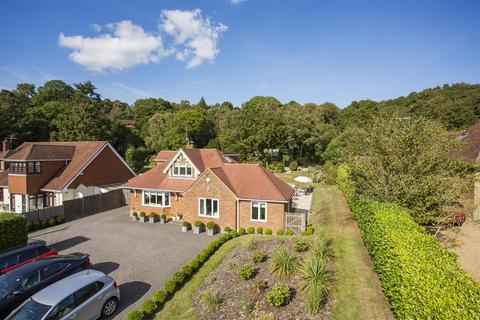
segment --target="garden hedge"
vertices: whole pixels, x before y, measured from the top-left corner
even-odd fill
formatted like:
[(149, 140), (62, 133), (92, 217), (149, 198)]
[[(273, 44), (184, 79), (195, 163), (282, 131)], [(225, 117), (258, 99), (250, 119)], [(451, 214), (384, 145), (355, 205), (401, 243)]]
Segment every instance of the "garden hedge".
[(24, 217), (18, 214), (12, 213), (0, 213), (0, 251), (14, 247), (27, 244), (27, 234), (26, 221)]
[(343, 180), (339, 185), (349, 201), (354, 216), (358, 223), (365, 244), (373, 260), (374, 268), (381, 280), (384, 293), (391, 306), (392, 311), (397, 319), (480, 319), (480, 284), (467, 274), (458, 266), (455, 256), (442, 247), (436, 238), (430, 235), (420, 226), (415, 222), (406, 209), (393, 204), (376, 202), (372, 200), (353, 198), (352, 186), (341, 171), (340, 176)]

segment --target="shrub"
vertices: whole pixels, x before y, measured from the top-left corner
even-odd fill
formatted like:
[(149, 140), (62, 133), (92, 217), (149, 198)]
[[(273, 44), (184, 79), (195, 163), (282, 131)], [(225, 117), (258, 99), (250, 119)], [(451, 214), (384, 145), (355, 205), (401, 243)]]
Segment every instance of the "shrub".
[(237, 272), (240, 277), (245, 280), (248, 280), (252, 278), (254, 273), (254, 268), (252, 264), (245, 264), (245, 265), (238, 267)]
[(227, 234), (228, 233), (232, 231), (232, 229), (230, 227), (226, 226), (225, 225), (224, 230)]
[(47, 228), (49, 225), (48, 226), (48, 221), (44, 220), (42, 221), (40, 221), (40, 225), (41, 229)]
[(272, 235), (272, 229), (270, 228), (266, 228), (265, 230), (265, 234), (268, 235)]
[(16, 214), (12, 213), (0, 213), (0, 251), (11, 248), (17, 246), (23, 245), (27, 243), (27, 230), (26, 219), (21, 215)]
[(138, 310), (134, 310), (129, 313), (128, 314), (125, 319), (128, 320), (142, 320), (143, 318), (143, 316), (142, 312)]
[(191, 227), (191, 224), (187, 221), (183, 221), (182, 224), (182, 226), (189, 228)]
[(297, 271), (299, 264), (298, 260), (287, 248), (283, 247), (278, 247), (280, 248), (275, 249), (272, 256), (271, 273), (278, 277), (283, 278), (287, 278)]
[(334, 252), (331, 240), (322, 235), (319, 235), (314, 243), (312, 248), (311, 253), (314, 256), (318, 259), (328, 263), (329, 262), (333, 262), (334, 256)]
[(166, 221), (166, 216), (167, 215), (163, 214), (159, 217), (163, 220)]
[(53, 217), (48, 220), (48, 225), (51, 227), (55, 226), (57, 223), (56, 219)]
[(266, 298), (268, 302), (271, 306), (278, 307), (283, 306), (287, 304), (290, 298), (290, 288), (286, 285), (282, 283), (276, 283), (272, 288), (266, 295)]
[(132, 212), (131, 216), (138, 217), (138, 213), (134, 211), (135, 212)]
[(238, 236), (240, 235), (236, 232), (238, 231), (233, 230), (229, 232), (229, 235), (233, 238), (237, 237)]
[(333, 273), (327, 268), (325, 263), (314, 256), (311, 256), (305, 260), (301, 267), (301, 289), (304, 293), (306, 297), (306, 303), (309, 310), (310, 314), (314, 315), (318, 313), (318, 311), (327, 298), (330, 298), (334, 288), (333, 280)]
[(57, 224), (61, 224), (65, 222), (65, 217), (63, 215), (60, 215), (56, 216), (56, 218)]
[(146, 217), (146, 213), (144, 212), (140, 212), (140, 217)]
[(216, 227), (216, 225), (213, 221), (209, 221), (206, 225), (207, 229), (212, 230)]
[(251, 314), (254, 308), (254, 304), (255, 306), (253, 299), (248, 295), (244, 295), (241, 297), (240, 304), (240, 314), (242, 317), (246, 317)]
[(295, 238), (293, 242), (293, 247), (295, 251), (299, 252), (303, 252), (307, 251), (310, 247), (310, 242), (302, 238)]
[(156, 306), (155, 302), (149, 299), (146, 299), (142, 304), (140, 308), (140, 311), (145, 315), (149, 316), (154, 314), (155, 312)]
[(200, 299), (204, 307), (209, 311), (213, 311), (218, 310), (219, 307), (223, 300), (219, 292), (215, 291), (205, 291), (201, 293), (200, 294)]
[(295, 233), (290, 229), (287, 229), (285, 233), (287, 236), (291, 236)]
[(312, 235), (314, 233), (314, 229), (313, 226), (307, 226), (306, 230), (305, 231), (305, 235)]
[(424, 229), (416, 224), (408, 211), (396, 205), (362, 199), (352, 202), (352, 210), (357, 220), (366, 246), (372, 258), (375, 269), (383, 285), (385, 294), (397, 319), (475, 319), (480, 313), (480, 305), (477, 300), (480, 295), (480, 284), (474, 280), (459, 267), (454, 256), (441, 246), (437, 239), (427, 234)]
[(194, 226), (198, 228), (202, 227), (203, 225), (204, 224), (200, 221), (198, 220), (194, 222)]
[(248, 251), (252, 252), (256, 249), (257, 241), (253, 238), (251, 238), (245, 243), (245, 247)]
[(252, 254), (252, 259), (254, 263), (260, 263), (264, 261), (265, 261), (267, 256), (261, 251), (259, 250), (255, 250)]
[(39, 230), (41, 226), (39, 221), (33, 221), (32, 224), (33, 230)]
[(276, 235), (278, 236), (283, 235), (283, 230), (279, 229), (276, 230)]
[(29, 221), (26, 222), (26, 226), (27, 232), (29, 232), (34, 231), (33, 226), (33, 222)]
[(186, 275), (181, 271), (177, 272), (175, 272), (172, 277), (173, 282), (174, 281), (179, 285), (183, 284), (186, 279)]
[(289, 166), (290, 170), (295, 171), (298, 169), (298, 163), (295, 159), (294, 161), (290, 162)]
[(167, 294), (163, 290), (159, 290), (154, 294), (152, 299), (157, 305), (157, 307), (160, 307), (160, 305), (164, 304), (167, 298)]
[(149, 217), (155, 217), (157, 214), (154, 212), (150, 212), (149, 215)]
[(168, 295), (172, 295), (175, 291), (177, 287), (177, 283), (176, 282), (172, 280), (168, 280), (165, 284), (165, 291)]
[(250, 234), (256, 233), (255, 232), (255, 228), (253, 227), (248, 227), (247, 229), (247, 233)]
[(240, 236), (244, 235), (246, 232), (245, 228), (241, 227), (242, 228), (239, 228), (238, 232)]
[(259, 234), (263, 234), (263, 228), (261, 227), (257, 227), (256, 229), (256, 233)]

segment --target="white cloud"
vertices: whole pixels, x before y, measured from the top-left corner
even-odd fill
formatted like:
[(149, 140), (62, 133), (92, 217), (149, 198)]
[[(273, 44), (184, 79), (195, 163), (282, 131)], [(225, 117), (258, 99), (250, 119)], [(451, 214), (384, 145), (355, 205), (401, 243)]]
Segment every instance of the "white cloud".
[(209, 18), (202, 16), (201, 10), (197, 9), (192, 11), (170, 10), (163, 10), (161, 14), (161, 20), (160, 27), (164, 32), (173, 37), (175, 42), (176, 58), (181, 61), (187, 60), (187, 68), (192, 68), (200, 65), (205, 61), (213, 62), (219, 52), (218, 45), (218, 40), (221, 33), (225, 32), (229, 28), (221, 23), (216, 24), (212, 24)]
[(143, 90), (130, 86), (124, 84), (118, 83), (113, 83), (112, 86), (116, 87), (134, 94), (134, 95), (142, 97), (151, 97), (156, 96), (152, 94)]
[(142, 27), (134, 24), (130, 21), (125, 20), (117, 23), (113, 23), (106, 26), (111, 32), (102, 34), (96, 37), (70, 36), (65, 36), (62, 32), (58, 40), (60, 46), (74, 50), (68, 57), (73, 61), (84, 66), (90, 71), (123, 70), (132, 68), (140, 64), (157, 63), (162, 58), (172, 53), (172, 50), (164, 50), (162, 39), (160, 35), (154, 35), (145, 31)]
[(248, 1), (250, 0), (229, 0), (230, 3), (236, 5), (237, 5), (244, 2)]

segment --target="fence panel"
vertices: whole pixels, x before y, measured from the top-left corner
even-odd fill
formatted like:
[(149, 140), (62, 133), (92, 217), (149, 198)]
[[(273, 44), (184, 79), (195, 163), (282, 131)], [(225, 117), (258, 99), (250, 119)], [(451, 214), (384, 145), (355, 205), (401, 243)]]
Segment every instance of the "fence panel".
[(303, 231), (305, 230), (307, 217), (308, 212), (304, 212), (299, 210), (298, 211), (292, 212), (286, 212), (286, 229), (291, 229), (295, 234), (299, 234)]
[(84, 217), (106, 211), (115, 209), (124, 206), (126, 203), (124, 194), (122, 190), (118, 189), (105, 193), (64, 201), (63, 206), (52, 207), (30, 211), (25, 213), (24, 214), (27, 220), (32, 221), (40, 221), (47, 220), (56, 215), (62, 215), (65, 217), (65, 221), (72, 221)]

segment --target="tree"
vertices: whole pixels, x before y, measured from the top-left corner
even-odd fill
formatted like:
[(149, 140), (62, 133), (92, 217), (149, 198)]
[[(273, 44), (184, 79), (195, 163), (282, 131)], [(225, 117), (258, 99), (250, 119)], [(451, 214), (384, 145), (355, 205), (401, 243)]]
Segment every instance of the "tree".
[(205, 97), (201, 97), (201, 98), (197, 104), (196, 107), (199, 108), (207, 109), (208, 107), (208, 106), (204, 98)]
[(132, 167), (134, 171), (139, 172), (140, 172), (145, 165), (147, 160), (150, 155), (150, 152), (146, 147), (142, 146), (136, 148), (132, 145), (129, 145), (126, 150), (125, 154), (125, 158), (128, 164)]
[(396, 203), (411, 210), (413, 216), (416, 221), (423, 224), (433, 223), (442, 213), (444, 208), (457, 202), (459, 197), (466, 189), (469, 183), (468, 174), (468, 166), (454, 159), (451, 155), (459, 146), (459, 142), (455, 135), (450, 135), (440, 123), (423, 118), (413, 119), (404, 119), (393, 117), (375, 118), (371, 126), (367, 129), (361, 129), (357, 131), (356, 145), (348, 145), (344, 148), (347, 155), (345, 161), (349, 168), (350, 174), (358, 195), (382, 201)]
[(60, 80), (51, 80), (44, 83), (44, 85), (39, 87), (35, 96), (32, 97), (32, 104), (35, 106), (41, 106), (45, 103), (51, 101), (68, 101), (74, 96), (75, 90), (71, 86)]
[(145, 138), (147, 134), (148, 128), (148, 122), (150, 118), (158, 112), (162, 112), (172, 110), (172, 106), (170, 102), (162, 99), (149, 98), (147, 99), (140, 99), (135, 102), (132, 109), (137, 128), (141, 137)]
[(111, 137), (111, 123), (101, 108), (100, 103), (89, 100), (77, 100), (70, 105), (53, 122), (57, 129), (58, 130), (51, 133), (51, 139), (61, 141), (82, 141), (109, 140)]
[(74, 86), (76, 90), (84, 96), (90, 99), (96, 100), (100, 100), (101, 96), (96, 91), (97, 88), (89, 81), (84, 82), (76, 83), (75, 82)]

